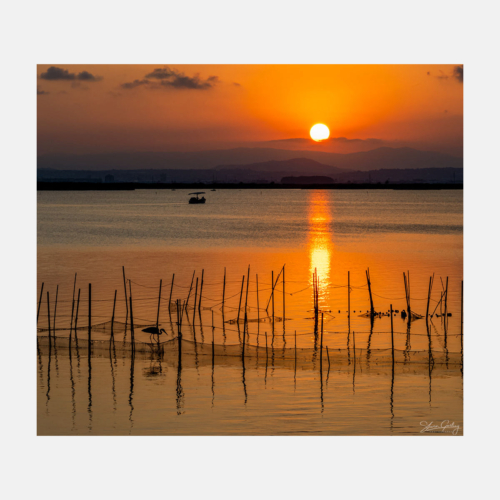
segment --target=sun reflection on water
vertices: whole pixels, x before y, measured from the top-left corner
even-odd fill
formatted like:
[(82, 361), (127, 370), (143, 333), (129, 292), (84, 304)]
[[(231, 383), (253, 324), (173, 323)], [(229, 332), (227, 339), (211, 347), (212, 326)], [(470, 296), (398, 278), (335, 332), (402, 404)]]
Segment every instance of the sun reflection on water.
[(312, 275), (316, 268), (319, 279), (319, 296), (321, 302), (325, 302), (329, 297), (328, 288), (331, 282), (331, 261), (333, 248), (332, 235), (332, 219), (329, 202), (330, 197), (328, 192), (322, 191), (311, 190), (309, 198), (308, 220), (309, 224), (308, 239), (309, 270), (310, 281), (312, 285)]

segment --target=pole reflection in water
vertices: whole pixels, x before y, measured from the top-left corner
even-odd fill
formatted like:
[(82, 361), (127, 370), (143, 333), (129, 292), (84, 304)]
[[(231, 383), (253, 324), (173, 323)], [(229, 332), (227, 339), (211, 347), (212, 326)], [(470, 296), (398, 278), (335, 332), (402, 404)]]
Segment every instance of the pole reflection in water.
[(70, 347), (69, 352), (69, 359), (70, 375), (71, 389), (72, 411), (72, 430), (76, 429), (75, 428), (76, 409), (75, 392), (75, 384), (73, 375), (72, 358), (72, 350)]
[(110, 341), (110, 347), (109, 352), (110, 362), (112, 381), (112, 387), (113, 405), (113, 409), (116, 413), (117, 407), (116, 393), (115, 384), (115, 375), (114, 370), (113, 359), (114, 357), (114, 362), (116, 366), (116, 355), (114, 339), (113, 339), (111, 340)]
[(242, 381), (244, 392), (244, 403), (246, 406), (247, 400), (247, 392), (245, 376), (245, 360), (244, 353), (243, 351), (242, 360)]
[(130, 377), (130, 384), (129, 401), (130, 411), (129, 415), (129, 419), (131, 426), (130, 430), (132, 429), (133, 425), (133, 412), (134, 408), (133, 403), (134, 379), (135, 357), (135, 350), (133, 347), (131, 353)]
[(87, 409), (89, 416), (89, 429), (91, 432), (92, 428), (92, 390), (91, 392), (92, 375), (91, 352), (91, 348), (89, 344), (88, 350), (89, 348), (88, 361), (88, 404)]
[(48, 407), (48, 403), (50, 399), (50, 382), (51, 362), (52, 346), (50, 336), (49, 337), (48, 359), (47, 370), (47, 387), (46, 397), (47, 399), (46, 404)]
[(181, 376), (182, 376), (182, 337), (177, 339), (178, 345), (178, 357), (177, 370), (176, 393), (176, 403), (177, 415), (181, 415), (183, 412), (181, 411), (184, 403), (183, 400), (184, 395), (183, 392)]
[[(434, 362), (432, 354), (432, 345), (430, 329), (429, 325), (427, 324), (428, 346), (428, 356), (429, 378), (429, 406), (431, 406), (432, 398), (432, 373)], [(432, 319), (431, 322), (432, 324)]]
[(355, 333), (353, 330), (353, 395), (355, 392), (355, 383), (356, 365), (356, 348), (355, 337)]

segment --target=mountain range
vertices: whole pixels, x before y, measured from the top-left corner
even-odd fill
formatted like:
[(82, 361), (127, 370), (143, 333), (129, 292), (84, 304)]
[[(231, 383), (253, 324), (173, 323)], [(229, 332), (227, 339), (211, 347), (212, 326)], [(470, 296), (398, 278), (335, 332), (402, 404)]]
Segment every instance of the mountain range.
[[(463, 159), (443, 153), (419, 150), (407, 147), (398, 148), (382, 147), (366, 151), (346, 154), (306, 150), (293, 150), (257, 147), (187, 152), (129, 152), (79, 155), (59, 154), (46, 154), (38, 157), (38, 170), (54, 169), (59, 170), (101, 171), (108, 170), (205, 170), (214, 169), (218, 171), (242, 167), (256, 171), (281, 171), (310, 173), (309, 168), (317, 168), (317, 173), (326, 174), (326, 167), (334, 168), (334, 174), (345, 170), (362, 171), (381, 169), (463, 168)], [(312, 160), (321, 165), (305, 164), (297, 170), (287, 170), (298, 166), (297, 160)], [(278, 163), (293, 160), (290, 164)], [(331, 169), (327, 175), (332, 174)]]

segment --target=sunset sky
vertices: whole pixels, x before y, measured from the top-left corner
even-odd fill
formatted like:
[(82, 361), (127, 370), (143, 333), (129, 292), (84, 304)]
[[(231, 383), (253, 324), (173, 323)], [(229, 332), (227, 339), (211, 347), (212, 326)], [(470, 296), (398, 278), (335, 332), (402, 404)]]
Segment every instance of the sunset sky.
[[(37, 66), (38, 153), (85, 153), (135, 151), (187, 151), (252, 146), (279, 147), (285, 149), (316, 149), (338, 152), (373, 149), (380, 146), (408, 146), (461, 156), (463, 140), (463, 70), (461, 65), (122, 65), (76, 65), (55, 64)], [(330, 140), (317, 144), (308, 138), (310, 127), (319, 121), (330, 128)], [(379, 139), (363, 143), (347, 143), (339, 139)], [(308, 139), (304, 142), (284, 141), (298, 138)]]

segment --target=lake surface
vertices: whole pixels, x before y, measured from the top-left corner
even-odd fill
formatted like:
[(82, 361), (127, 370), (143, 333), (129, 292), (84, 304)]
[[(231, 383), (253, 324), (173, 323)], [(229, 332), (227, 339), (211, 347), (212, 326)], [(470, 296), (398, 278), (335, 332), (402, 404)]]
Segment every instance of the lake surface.
[[(461, 359), (461, 282), (463, 278), (463, 191), (364, 191), (297, 190), (255, 191), (221, 190), (206, 193), (206, 205), (188, 205), (188, 190), (122, 192), (38, 192), (38, 300), (42, 282), (44, 287), (38, 327), (38, 434), (353, 434), (361, 435), (420, 434), (422, 422), (455, 422), (463, 433), (463, 385)], [(409, 273), (411, 310), (425, 317), (430, 276), (434, 276), (429, 312), (434, 314), (427, 329), (425, 318), (407, 323), (398, 312), (407, 308), (403, 272)], [(78, 329), (79, 350), (68, 344), (76, 272), (76, 300), (80, 289)], [(128, 293), (132, 292), (136, 353), (130, 353), (130, 320), (125, 333), (127, 313), (122, 265), (125, 269)], [(315, 269), (318, 276), (318, 306), (324, 317), (323, 346), (321, 350), (320, 325), (315, 335), (312, 286)], [(362, 317), (371, 308), (365, 270), (369, 269), (374, 310), (385, 314), (392, 304), (395, 358), (392, 364), (391, 317)], [(164, 344), (160, 355), (141, 328), (156, 324), (157, 316)], [(57, 289), (56, 343), (47, 344), (47, 290), (49, 294), (52, 328)], [(180, 364), (176, 302), (188, 299), (187, 311), (183, 316)], [(87, 346), (89, 282), (92, 286), (92, 346), (89, 366)], [(111, 350), (109, 328), (116, 289), (115, 342)], [(447, 311), (452, 315), (444, 321), (441, 298), (448, 278)], [(202, 307), (193, 309), (195, 296), (199, 299), (203, 269)], [(279, 276), (275, 289), (273, 320), (272, 281)], [(248, 331), (243, 322), (245, 302), (247, 306)], [(242, 357), (243, 338), (247, 350)]]

